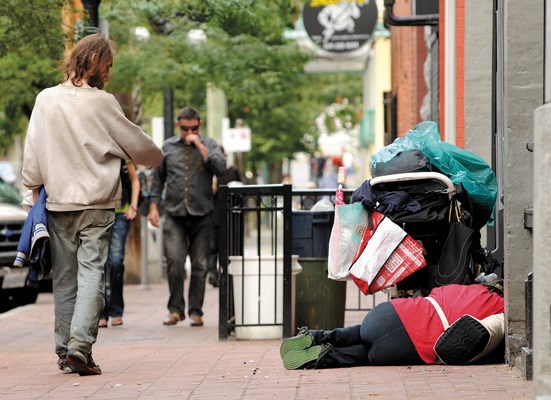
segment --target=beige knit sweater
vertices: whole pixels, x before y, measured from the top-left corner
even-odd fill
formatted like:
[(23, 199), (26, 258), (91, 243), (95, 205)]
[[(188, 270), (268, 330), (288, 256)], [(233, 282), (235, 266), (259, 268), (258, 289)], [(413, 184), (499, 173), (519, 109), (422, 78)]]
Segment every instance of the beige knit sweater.
[(121, 108), (113, 95), (96, 88), (80, 88), (72, 86), (59, 85), (46, 89), (38, 94), (29, 124), (25, 145), (22, 175), (24, 185), (30, 189), (37, 189), (44, 184), (48, 196), (46, 208), (52, 211), (70, 211), (86, 209), (102, 209), (115, 208), (121, 200), (120, 177), (120, 158), (131, 159), (137, 164), (155, 167), (163, 161), (163, 153), (143, 131), (125, 117)]

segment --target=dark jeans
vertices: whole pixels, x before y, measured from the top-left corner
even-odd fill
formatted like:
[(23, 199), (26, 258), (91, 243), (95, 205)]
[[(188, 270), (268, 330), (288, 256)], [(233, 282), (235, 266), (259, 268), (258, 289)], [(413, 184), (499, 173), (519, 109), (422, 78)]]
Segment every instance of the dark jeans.
[(212, 229), (212, 215), (198, 216), (174, 217), (167, 214), (164, 218), (163, 225), (163, 236), (165, 244), (167, 265), (167, 277), (170, 294), (168, 305), (168, 312), (184, 314), (185, 308), (184, 292), (185, 262), (189, 254), (191, 262), (191, 274), (188, 299), (188, 315), (203, 315), (202, 307), (204, 299), (205, 286)]
[(210, 251), (208, 263), (208, 275), (218, 277), (218, 265), (219, 243), (219, 225), (213, 225), (210, 247)]
[(418, 354), (394, 308), (389, 301), (378, 305), (366, 315), (361, 324), (348, 327), (325, 331), (309, 331), (314, 337), (315, 344), (331, 344), (331, 347), (322, 351), (314, 368), (330, 368), (372, 365), (393, 365), (424, 364)]
[(105, 307), (100, 315), (100, 319), (107, 319), (110, 317), (122, 317), (124, 309), (123, 291), (124, 279), (124, 267), (125, 247), (127, 235), (129, 230), (130, 222), (123, 213), (117, 213), (111, 233), (107, 262), (105, 268)]

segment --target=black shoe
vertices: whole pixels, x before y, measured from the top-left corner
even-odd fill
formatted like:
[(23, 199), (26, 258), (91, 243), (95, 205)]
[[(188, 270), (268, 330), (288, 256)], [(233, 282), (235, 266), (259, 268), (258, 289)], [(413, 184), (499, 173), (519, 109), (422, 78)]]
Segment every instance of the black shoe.
[(75, 372), (79, 372), (69, 364), (66, 358), (66, 357), (67, 356), (63, 357), (60, 356), (57, 362), (58, 367), (62, 372), (64, 374), (77, 373)]
[(214, 287), (219, 287), (219, 280), (217, 276), (215, 275), (209, 274), (208, 281), (208, 283), (212, 285)]
[(66, 359), (69, 365), (78, 372), (80, 376), (91, 375), (100, 375), (101, 371), (100, 367), (94, 363), (91, 355), (75, 349), (69, 349)]
[(469, 315), (464, 315), (450, 326), (438, 339), (434, 347), (435, 352), (442, 362), (449, 365), (464, 365), (468, 363), (482, 352), (490, 340), (490, 334), (486, 328), (476, 319)]

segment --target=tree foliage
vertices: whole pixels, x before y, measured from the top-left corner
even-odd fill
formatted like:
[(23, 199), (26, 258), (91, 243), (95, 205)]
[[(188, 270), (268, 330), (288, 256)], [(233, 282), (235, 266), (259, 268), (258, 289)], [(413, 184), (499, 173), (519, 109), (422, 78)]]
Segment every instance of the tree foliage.
[[(205, 89), (208, 81), (224, 92), (228, 101), (228, 111), (231, 120), (242, 119), (253, 131), (253, 150), (247, 154), (248, 159), (275, 162), (298, 151), (312, 151), (311, 142), (303, 138), (311, 130), (316, 110), (307, 106), (303, 97), (305, 81), (303, 71), (304, 65), (311, 57), (294, 42), (284, 39), (284, 31), (291, 27), (299, 11), (298, 4), (287, 0), (264, 1), (244, 0), (192, 0), (176, 2), (168, 1), (103, 1), (102, 5), (103, 17), (109, 19), (112, 39), (119, 45), (119, 51), (113, 71), (114, 80), (110, 87), (116, 90), (129, 90), (132, 85), (138, 84), (145, 102), (155, 98), (168, 86), (174, 88), (176, 108), (188, 103), (203, 110)], [(139, 41), (132, 33), (132, 26), (147, 26), (151, 33), (150, 39)], [(206, 41), (198, 43), (189, 40), (189, 32), (200, 28), (206, 35)]]
[(30, 0), (26, 1), (10, 0), (1, 0), (0, 5), (0, 94), (0, 152), (4, 153), (13, 141), (13, 137), (23, 131), (33, 106), (35, 97), (41, 90), (56, 83), (60, 77), (55, 68), (63, 53), (65, 36), (62, 29), (61, 12), (64, 0)]
[[(197, 107), (205, 115), (206, 85), (210, 83), (223, 90), (228, 101), (228, 112), (232, 123), (241, 118), (253, 130), (253, 148), (246, 156), (249, 163), (276, 163), (300, 151), (315, 152), (317, 133), (314, 120), (338, 96), (352, 98), (361, 94), (361, 86), (359, 77), (330, 74), (310, 76), (303, 73), (305, 63), (313, 58), (294, 42), (285, 38), (284, 31), (292, 27), (300, 11), (301, 0), (101, 0), (99, 16), (109, 22), (109, 34), (118, 49), (112, 72), (113, 78), (105, 88), (114, 93), (132, 93), (139, 88), (146, 116), (160, 115), (162, 94), (167, 87), (174, 88), (174, 108), (190, 105)], [(1, 0), (0, 5), (0, 110), (0, 149), (12, 141), (12, 135), (23, 131), (37, 93), (44, 88), (56, 84), (60, 77), (55, 68), (63, 53), (65, 34), (62, 28), (61, 9), (67, 0)], [(149, 38), (135, 34), (138, 27), (147, 28)], [(192, 39), (199, 30), (207, 36), (205, 41)]]

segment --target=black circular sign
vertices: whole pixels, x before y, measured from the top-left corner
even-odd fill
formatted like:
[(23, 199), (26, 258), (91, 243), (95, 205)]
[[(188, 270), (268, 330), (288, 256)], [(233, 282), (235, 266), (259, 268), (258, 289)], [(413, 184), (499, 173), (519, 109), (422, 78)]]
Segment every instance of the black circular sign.
[(303, 7), (303, 22), (306, 31), (312, 41), (324, 50), (331, 52), (350, 52), (358, 49), (370, 40), (377, 21), (378, 12), (375, 0), (312, 0)]

